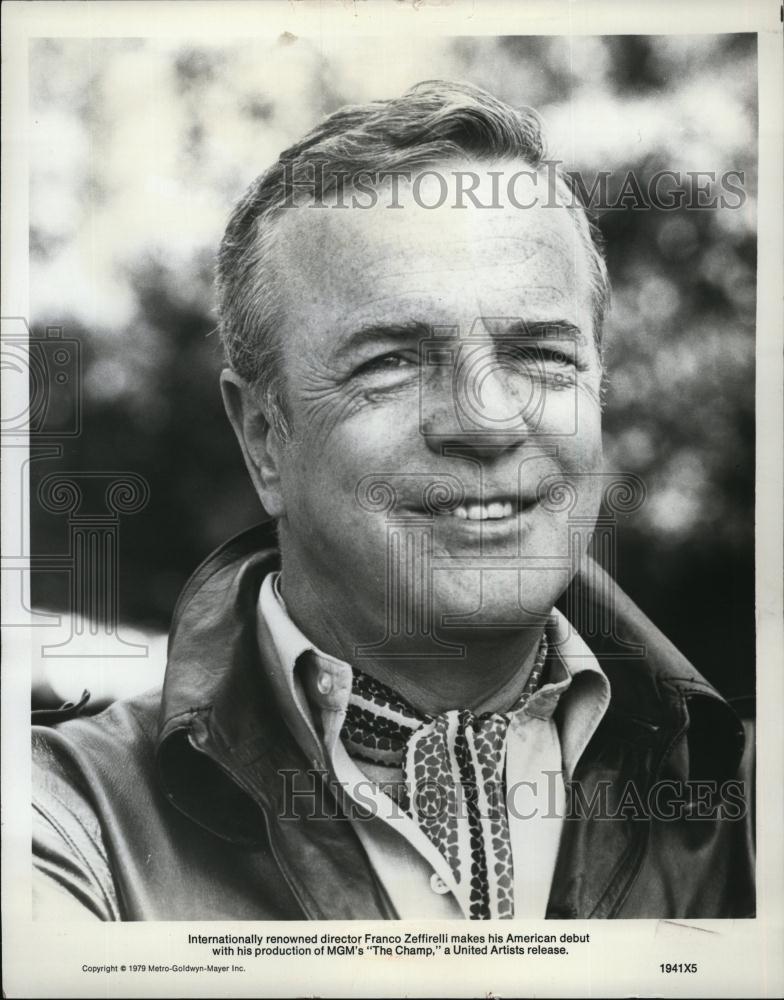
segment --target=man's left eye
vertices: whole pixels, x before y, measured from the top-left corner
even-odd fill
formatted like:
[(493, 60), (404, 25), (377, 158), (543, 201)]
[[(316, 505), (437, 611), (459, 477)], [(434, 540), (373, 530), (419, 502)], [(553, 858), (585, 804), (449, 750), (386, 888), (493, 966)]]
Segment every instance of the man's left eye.
[(508, 360), (537, 365), (543, 365), (573, 366), (577, 364), (575, 358), (565, 351), (557, 347), (531, 346), (526, 345), (510, 349), (506, 352)]
[(574, 358), (570, 356), (566, 353), (558, 349), (549, 349), (545, 348), (541, 350), (541, 356), (544, 361), (562, 365), (573, 365), (575, 362)]
[(551, 364), (564, 365), (571, 365), (575, 364), (575, 358), (567, 351), (559, 347), (538, 346), (534, 348), (531, 353), (532, 359)]

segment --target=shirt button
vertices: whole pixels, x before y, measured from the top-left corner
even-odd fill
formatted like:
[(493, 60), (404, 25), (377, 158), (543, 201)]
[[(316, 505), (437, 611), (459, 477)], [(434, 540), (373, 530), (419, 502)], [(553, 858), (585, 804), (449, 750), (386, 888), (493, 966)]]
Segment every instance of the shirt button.
[(430, 880), (431, 887), (434, 892), (441, 895), (448, 893), (450, 889), (443, 879), (437, 873), (433, 873)]
[(317, 680), (317, 686), (320, 693), (326, 695), (331, 692), (333, 685), (333, 680), (331, 675), (325, 671), (319, 674)]

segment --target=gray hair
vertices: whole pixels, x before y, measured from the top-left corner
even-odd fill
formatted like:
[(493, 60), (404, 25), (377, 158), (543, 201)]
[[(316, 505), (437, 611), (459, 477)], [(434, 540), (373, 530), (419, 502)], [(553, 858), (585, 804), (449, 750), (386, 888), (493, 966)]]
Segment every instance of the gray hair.
[[(277, 296), (269, 273), (270, 239), (279, 212), (295, 205), (306, 180), (309, 184), (311, 197), (319, 200), (339, 186), (351, 186), (353, 178), (421, 169), (455, 158), (518, 158), (534, 171), (543, 172), (552, 161), (547, 161), (541, 120), (532, 108), (513, 108), (473, 85), (430, 80), (415, 86), (397, 98), (341, 108), (318, 124), (304, 138), (284, 151), (276, 162), (252, 183), (231, 214), (218, 254), (217, 279), (219, 327), (228, 365), (261, 393), (269, 415), (281, 431), (286, 431), (281, 351), (277, 330)], [(556, 186), (560, 201), (572, 210), (579, 236), (587, 251), (592, 281), (594, 338), (600, 346), (602, 326), (609, 299), (609, 284), (599, 233), (588, 217), (572, 180), (556, 164)]]

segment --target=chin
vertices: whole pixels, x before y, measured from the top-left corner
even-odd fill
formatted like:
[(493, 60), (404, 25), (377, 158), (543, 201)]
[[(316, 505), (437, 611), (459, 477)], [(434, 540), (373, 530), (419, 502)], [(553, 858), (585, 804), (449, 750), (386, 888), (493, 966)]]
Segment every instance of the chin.
[(558, 598), (568, 585), (570, 574), (562, 569), (534, 570), (497, 570), (485, 569), (481, 571), (467, 570), (448, 573), (437, 574), (434, 582), (433, 621), (436, 628), (455, 635), (484, 627), (500, 631), (514, 630), (527, 626), (541, 626)]

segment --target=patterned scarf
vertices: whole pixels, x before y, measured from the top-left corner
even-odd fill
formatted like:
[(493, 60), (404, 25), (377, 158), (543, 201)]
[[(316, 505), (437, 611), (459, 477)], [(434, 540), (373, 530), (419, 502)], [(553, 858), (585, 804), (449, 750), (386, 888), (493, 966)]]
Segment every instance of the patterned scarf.
[(507, 733), (512, 716), (523, 708), (540, 685), (548, 650), (547, 638), (543, 635), (533, 668), (522, 693), (508, 712), (477, 715), (465, 710), (452, 710), (436, 716), (420, 714), (387, 686), (356, 670), (341, 738), (351, 756), (374, 764), (402, 768), (404, 780), (395, 797), (449, 864), (462, 899), (472, 919), (510, 918), (514, 916), (513, 867), (504, 784)]

